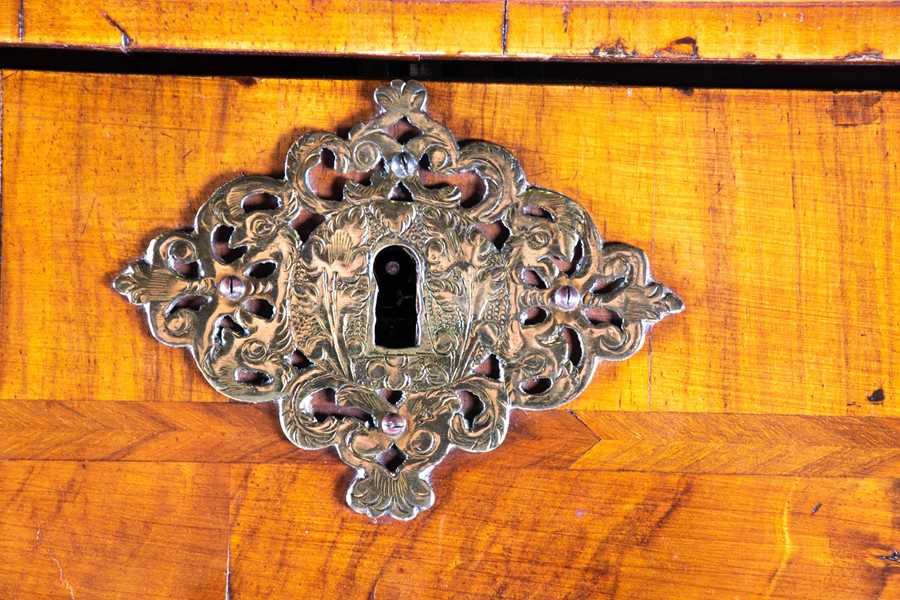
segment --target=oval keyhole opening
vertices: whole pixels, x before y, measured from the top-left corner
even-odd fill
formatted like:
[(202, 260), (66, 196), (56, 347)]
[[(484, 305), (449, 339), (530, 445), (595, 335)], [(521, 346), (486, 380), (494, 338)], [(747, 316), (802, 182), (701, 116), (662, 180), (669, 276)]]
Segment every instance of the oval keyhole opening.
[(377, 254), (373, 265), (377, 288), (376, 297), (374, 336), (376, 345), (392, 349), (414, 347), (418, 345), (418, 293), (416, 263), (409, 251), (404, 246), (387, 246)]

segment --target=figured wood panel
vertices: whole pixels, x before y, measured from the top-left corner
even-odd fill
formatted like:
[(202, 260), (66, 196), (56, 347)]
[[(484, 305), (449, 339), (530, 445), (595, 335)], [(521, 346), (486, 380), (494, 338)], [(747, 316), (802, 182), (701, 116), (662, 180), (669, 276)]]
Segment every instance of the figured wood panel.
[[(898, 270), (894, 240), (898, 217), (899, 94), (697, 90), (688, 93), (672, 89), (432, 84), (432, 111), (462, 138), (491, 139), (512, 148), (532, 181), (571, 195), (590, 210), (606, 239), (629, 242), (649, 251), (655, 275), (685, 298), (687, 312), (658, 324), (646, 349), (627, 362), (602, 365), (592, 385), (574, 405), (575, 409), (897, 416), (896, 381), (900, 368)], [(111, 277), (159, 231), (189, 224), (198, 206), (216, 186), (243, 172), (280, 174), (287, 147), (301, 130), (345, 128), (368, 114), (374, 82), (292, 81), (90, 76), (10, 73), (4, 83), (4, 206), (0, 302), (0, 399), (57, 400), (226, 401), (204, 382), (187, 354), (158, 345), (147, 333), (143, 315), (110, 290)]]
[(704, 0), (629, 2), (614, 0), (347, 0), (168, 0), (160, 2), (133, 0), (4, 0), (0, 5), (0, 42), (114, 49), (125, 51), (162, 50), (421, 56), (561, 59), (566, 60), (638, 60), (691, 61), (699, 60), (892, 61), (900, 60), (900, 6), (893, 0), (847, 0), (732, 1)]
[(671, 1), (631, 2), (595, 0), (509, 0), (509, 29), (508, 52), (516, 56), (573, 60), (635, 60), (690, 61), (709, 59), (726, 59), (740, 61), (828, 61), (847, 62), (896, 60), (900, 55), (900, 40), (896, 34), (900, 26), (900, 7), (893, 1), (854, 2), (826, 1), (773, 2), (765, 0), (723, 1)]
[[(894, 563), (881, 559), (895, 534), (890, 505), (897, 502), (897, 487), (890, 481), (876, 480), (606, 473), (586, 477), (580, 473), (555, 469), (506, 469), (502, 451), (476, 457), (454, 454), (442, 465), (444, 497), (425, 519), (374, 526), (339, 506), (345, 481), (326, 466), (262, 465), (233, 471), (231, 552), (233, 597), (276, 597), (291, 589), (303, 596), (370, 598), (711, 598), (894, 598), (899, 591)], [(334, 500), (325, 504), (306, 492), (311, 488), (325, 494), (331, 489)]]
[[(21, 43), (113, 48), (127, 51), (148, 49), (337, 54), (444, 56), (490, 55), (499, 53), (504, 15), (503, 0), (442, 0), (436, 1), (338, 0), (171, 0), (148, 2), (141, 0), (89, 0), (82, 2), (51, 0), (23, 0), (21, 13), (24, 24), (21, 37), (4, 39)], [(2, 0), (10, 5), (20, 0)]]
[(0, 463), (0, 595), (6, 599), (147, 598), (162, 599), (179, 598), (222, 599), (228, 551), (227, 545), (229, 466), (221, 465), (105, 463), (21, 461)]
[(558, 411), (515, 414), (506, 444), (488, 455), (454, 452), (433, 474), (437, 505), (408, 523), (370, 521), (348, 510), (343, 498), (351, 473), (331, 452), (303, 452), (290, 445), (278, 430), (273, 407), (229, 403), (209, 389), (186, 353), (153, 342), (141, 314), (109, 288), (112, 275), (160, 230), (186, 225), (214, 187), (242, 172), (280, 174), (287, 146), (302, 130), (344, 128), (369, 114), (375, 82), (180, 78), (3, 72), (3, 209), (0, 278), (0, 598), (262, 598), (269, 597), (424, 598), (893, 598), (899, 596), (897, 524), (900, 505), (897, 387), (897, 207), (900, 98), (898, 94), (430, 84), (431, 111), (462, 137), (492, 139), (516, 151), (531, 181), (569, 193), (589, 209), (606, 237), (647, 248), (657, 276), (684, 296), (688, 309), (654, 327), (649, 346), (625, 363), (606, 364), (582, 398)]

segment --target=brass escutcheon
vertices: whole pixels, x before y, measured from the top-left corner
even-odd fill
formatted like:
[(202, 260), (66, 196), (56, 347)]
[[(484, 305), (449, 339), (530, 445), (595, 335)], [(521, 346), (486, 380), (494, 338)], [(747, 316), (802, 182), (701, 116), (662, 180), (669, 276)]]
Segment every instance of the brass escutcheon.
[[(346, 497), (352, 509), (368, 515), (410, 519), (435, 503), (429, 474), (452, 448), (485, 453), (504, 442), (512, 409), (549, 409), (570, 401), (586, 387), (600, 361), (623, 360), (639, 350), (651, 325), (684, 307), (678, 296), (652, 279), (645, 253), (625, 244), (604, 244), (587, 211), (560, 193), (530, 185), (515, 157), (502, 146), (480, 141), (458, 144), (452, 133), (426, 113), (427, 90), (417, 81), (395, 81), (375, 91), (376, 116), (353, 127), (346, 139), (324, 132), (305, 133), (288, 150), (284, 179), (248, 175), (225, 184), (199, 209), (192, 231), (170, 231), (152, 240), (143, 259), (129, 264), (114, 281), (114, 288), (145, 310), (153, 337), (168, 345), (189, 348), (206, 380), (229, 398), (246, 402), (277, 402), (281, 428), (291, 442), (307, 450), (334, 446), (341, 459), (357, 471)], [(331, 157), (335, 173), (349, 175), (339, 199), (320, 198), (314, 178)], [(472, 177), (474, 194), (463, 194), (462, 176)], [(412, 135), (404, 142), (397, 138), (402, 128)]]

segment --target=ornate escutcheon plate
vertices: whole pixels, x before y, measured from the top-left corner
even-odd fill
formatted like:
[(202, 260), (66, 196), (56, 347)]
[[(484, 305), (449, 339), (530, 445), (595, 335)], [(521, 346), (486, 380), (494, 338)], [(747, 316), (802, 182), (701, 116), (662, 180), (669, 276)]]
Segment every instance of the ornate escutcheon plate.
[[(199, 209), (193, 228), (168, 232), (152, 240), (144, 258), (127, 266), (113, 283), (116, 290), (145, 310), (152, 334), (165, 345), (188, 347), (207, 381), (226, 396), (243, 402), (277, 402), (281, 428), (290, 441), (304, 449), (335, 447), (340, 458), (357, 472), (346, 498), (353, 510), (369, 515), (409, 519), (435, 502), (429, 474), (452, 448), (485, 453), (504, 442), (512, 409), (551, 409), (571, 400), (586, 387), (600, 361), (625, 359), (639, 350), (652, 323), (684, 308), (677, 295), (652, 280), (644, 252), (623, 244), (604, 244), (586, 211), (568, 197), (529, 184), (517, 160), (504, 148), (487, 142), (458, 143), (450, 131), (426, 114), (426, 91), (420, 83), (395, 81), (375, 91), (376, 116), (354, 127), (346, 139), (324, 132), (305, 133), (288, 151), (284, 178), (242, 177), (223, 186)], [(325, 199), (317, 192), (329, 171), (344, 181), (339, 199)]]

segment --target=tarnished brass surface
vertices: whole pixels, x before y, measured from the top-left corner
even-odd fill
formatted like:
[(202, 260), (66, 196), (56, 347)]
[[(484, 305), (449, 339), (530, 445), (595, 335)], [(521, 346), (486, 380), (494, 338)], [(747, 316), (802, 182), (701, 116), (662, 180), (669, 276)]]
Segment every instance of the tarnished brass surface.
[[(652, 323), (683, 308), (676, 294), (651, 279), (645, 253), (625, 244), (604, 244), (586, 211), (566, 196), (528, 184), (516, 159), (505, 148), (486, 142), (458, 143), (450, 131), (427, 116), (425, 89), (420, 83), (395, 81), (375, 91), (376, 116), (350, 130), (347, 140), (323, 131), (305, 134), (288, 150), (285, 178), (243, 177), (222, 186), (198, 212), (192, 231), (172, 231), (153, 239), (144, 258), (127, 266), (114, 282), (115, 289), (145, 309), (153, 336), (167, 345), (189, 347), (204, 377), (218, 390), (237, 401), (277, 401), (283, 432), (295, 445), (309, 450), (334, 446), (342, 460), (357, 470), (346, 500), (358, 513), (408, 519), (434, 504), (430, 473), (453, 446), (476, 453), (492, 450), (504, 441), (512, 408), (544, 409), (562, 405), (583, 391), (600, 361), (626, 359), (640, 348)], [(401, 247), (415, 264), (415, 343), (398, 349), (375, 345), (376, 306), (379, 289), (373, 266), (382, 249)], [(320, 198), (311, 176), (329, 153), (336, 172), (356, 175), (345, 183), (340, 200)], [(471, 199), (447, 180), (472, 172), (482, 185)], [(396, 138), (399, 125), (416, 130), (404, 144)]]

